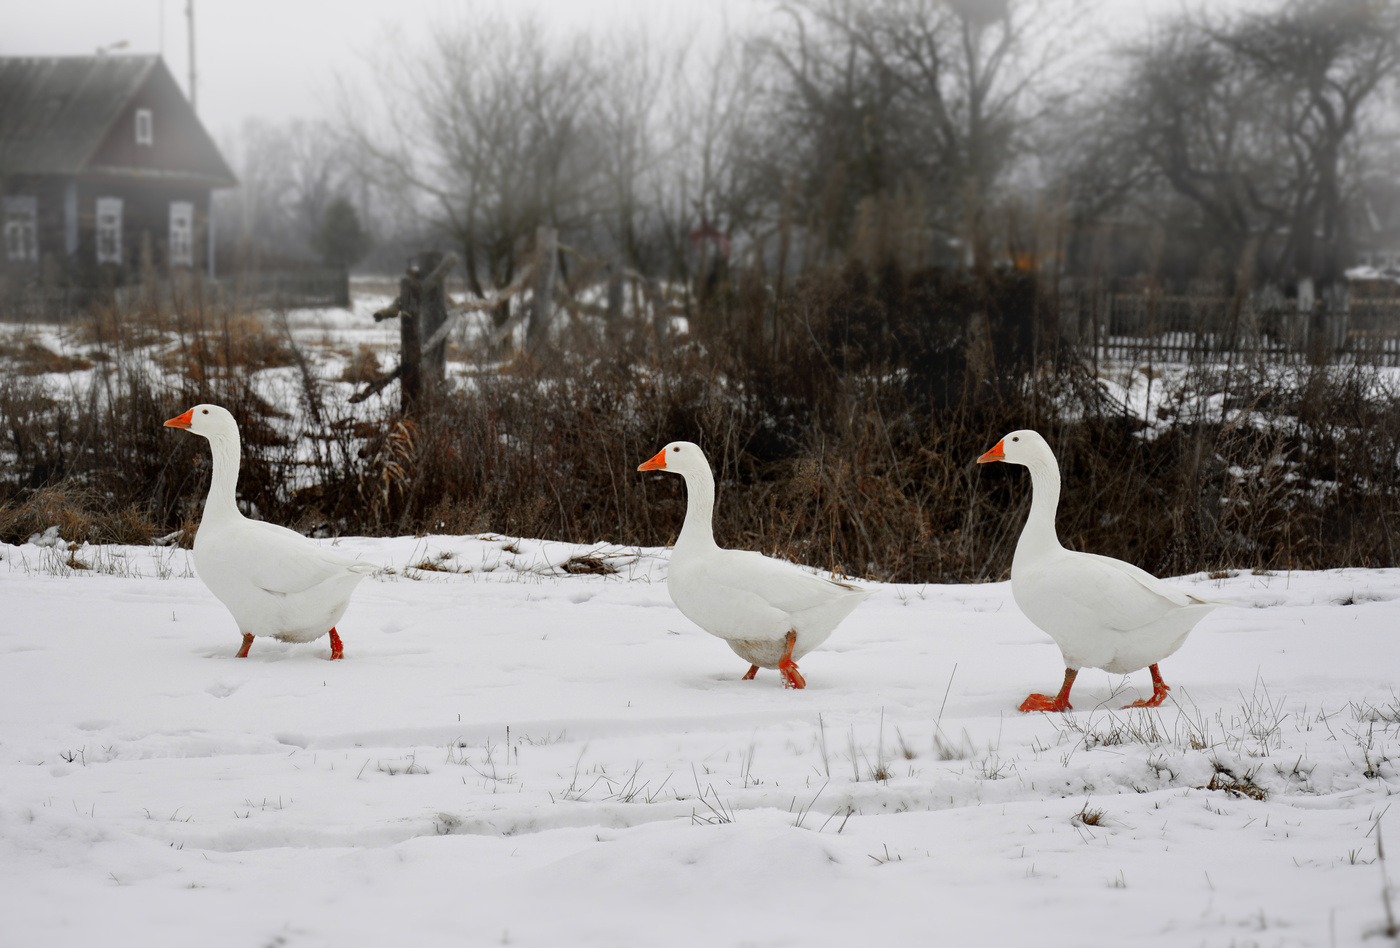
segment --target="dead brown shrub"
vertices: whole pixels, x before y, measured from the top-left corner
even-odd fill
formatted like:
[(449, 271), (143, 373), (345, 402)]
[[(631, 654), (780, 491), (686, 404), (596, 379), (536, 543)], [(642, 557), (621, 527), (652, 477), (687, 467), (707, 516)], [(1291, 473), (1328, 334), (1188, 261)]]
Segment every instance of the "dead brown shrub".
[(366, 384), (373, 381), (383, 374), (383, 369), (377, 354), (371, 346), (360, 344), (339, 377), (340, 381), (358, 384)]
[(20, 501), (0, 504), (0, 541), (15, 544), (22, 543), (35, 534), (41, 535), (51, 527), (58, 527), (59, 536), (65, 541), (138, 545), (148, 544), (157, 533), (157, 529), (139, 508), (131, 505), (108, 509), (93, 491), (60, 486), (38, 490)]

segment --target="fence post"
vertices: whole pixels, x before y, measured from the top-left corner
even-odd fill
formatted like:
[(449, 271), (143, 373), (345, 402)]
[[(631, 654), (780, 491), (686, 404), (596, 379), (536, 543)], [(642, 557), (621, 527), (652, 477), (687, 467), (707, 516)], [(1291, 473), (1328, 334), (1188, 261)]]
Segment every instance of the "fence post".
[(421, 383), (422, 337), (419, 323), (420, 299), (420, 270), (415, 266), (410, 266), (407, 275), (401, 279), (399, 299), (401, 338), (400, 360), (401, 412), (407, 416), (421, 394)]
[(534, 275), (532, 307), (527, 330), (527, 346), (532, 349), (537, 346), (540, 340), (547, 337), (549, 326), (553, 316), (553, 293), (557, 263), (557, 230), (542, 225), (536, 232), (536, 271)]
[[(419, 288), (417, 304), (420, 339), (431, 339), (447, 318), (445, 278), (451, 264), (444, 268), (444, 254), (436, 251), (426, 251), (419, 254), (418, 271), (422, 278)], [(424, 354), (423, 369), (432, 385), (445, 379), (446, 342)]]

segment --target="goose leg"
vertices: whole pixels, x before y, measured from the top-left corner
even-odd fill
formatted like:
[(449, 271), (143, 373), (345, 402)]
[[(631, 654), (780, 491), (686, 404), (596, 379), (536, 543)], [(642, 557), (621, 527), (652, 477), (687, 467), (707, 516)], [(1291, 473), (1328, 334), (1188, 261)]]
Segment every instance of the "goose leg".
[(253, 634), (244, 632), (241, 649), (237, 652), (236, 657), (245, 658), (248, 656), (249, 650), (254, 638)]
[(1020, 705), (1019, 710), (1023, 712), (1042, 711), (1062, 712), (1068, 710), (1072, 710), (1069, 700), (1070, 691), (1078, 673), (1077, 669), (1066, 668), (1063, 684), (1058, 694), (1053, 697), (1041, 694), (1032, 694)]
[(746, 673), (741, 680), (754, 680), (759, 669), (759, 665), (751, 665), (750, 669)]
[(1153, 695), (1150, 699), (1138, 700), (1124, 706), (1124, 708), (1151, 707), (1159, 707), (1165, 699), (1169, 688), (1162, 679), (1157, 664), (1151, 664), (1149, 668), (1153, 683)]
[(785, 652), (779, 664), (779, 669), (783, 677), (785, 688), (801, 689), (805, 688), (805, 680), (799, 672), (796, 664), (791, 657), (796, 640), (796, 631), (787, 632)]
[(331, 656), (331, 660), (343, 659), (343, 644), (334, 626), (330, 631)]

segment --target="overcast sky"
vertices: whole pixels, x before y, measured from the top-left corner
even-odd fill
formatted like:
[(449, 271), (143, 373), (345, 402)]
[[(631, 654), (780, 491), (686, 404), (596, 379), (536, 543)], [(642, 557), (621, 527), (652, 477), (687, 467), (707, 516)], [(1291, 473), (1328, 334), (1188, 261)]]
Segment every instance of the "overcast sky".
[[(216, 137), (236, 128), (249, 115), (275, 120), (322, 115), (336, 72), (352, 76), (362, 69), (361, 53), (394, 28), (409, 42), (422, 37), (431, 23), (475, 7), (494, 8), (498, 3), (442, 0), (195, 0), (198, 112)], [(89, 55), (116, 42), (129, 44), (115, 53), (161, 53), (181, 86), (187, 88), (189, 67), (186, 0), (0, 0), (0, 56)], [(710, 0), (514, 0), (508, 9), (537, 8), (563, 28), (647, 22), (649, 28), (685, 30), (701, 20), (717, 22), (714, 10), (744, 5)]]
[[(603, 34), (622, 26), (644, 23), (653, 35), (690, 34), (701, 28), (717, 31), (726, 18), (731, 24), (753, 22), (756, 12), (773, 8), (769, 0), (509, 0), (384, 0), (195, 0), (199, 113), (214, 136), (221, 139), (252, 115), (274, 120), (323, 115), (336, 73), (352, 77), (363, 70), (361, 54), (390, 28), (397, 28), (409, 47), (423, 36), (431, 23), (481, 7), (535, 8), (562, 29), (586, 29)], [(161, 53), (181, 86), (187, 86), (189, 65), (185, 0), (0, 0), (0, 56), (91, 54), (100, 48), (125, 41), (124, 53)], [(1205, 0), (1098, 0), (1105, 18), (1127, 28), (1144, 19), (1147, 11), (1163, 11)], [(1258, 6), (1268, 0), (1223, 0), (1231, 6)]]

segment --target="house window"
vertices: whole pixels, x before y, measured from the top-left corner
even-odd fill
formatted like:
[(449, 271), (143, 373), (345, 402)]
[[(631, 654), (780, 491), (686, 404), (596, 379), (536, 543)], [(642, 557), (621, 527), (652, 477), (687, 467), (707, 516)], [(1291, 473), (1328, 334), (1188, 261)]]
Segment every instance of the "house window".
[(123, 203), (121, 198), (109, 197), (101, 197), (96, 200), (97, 221), (96, 238), (97, 262), (121, 264), (122, 260), (122, 217)]
[(37, 198), (33, 196), (11, 196), (4, 198), (4, 240), (7, 259), (11, 261), (38, 262), (37, 228)]
[(170, 204), (169, 227), (169, 264), (173, 266), (193, 266), (193, 238), (194, 206), (192, 202), (177, 201)]
[(137, 109), (135, 113), (135, 136), (137, 145), (153, 145), (153, 128), (152, 113), (150, 109)]

